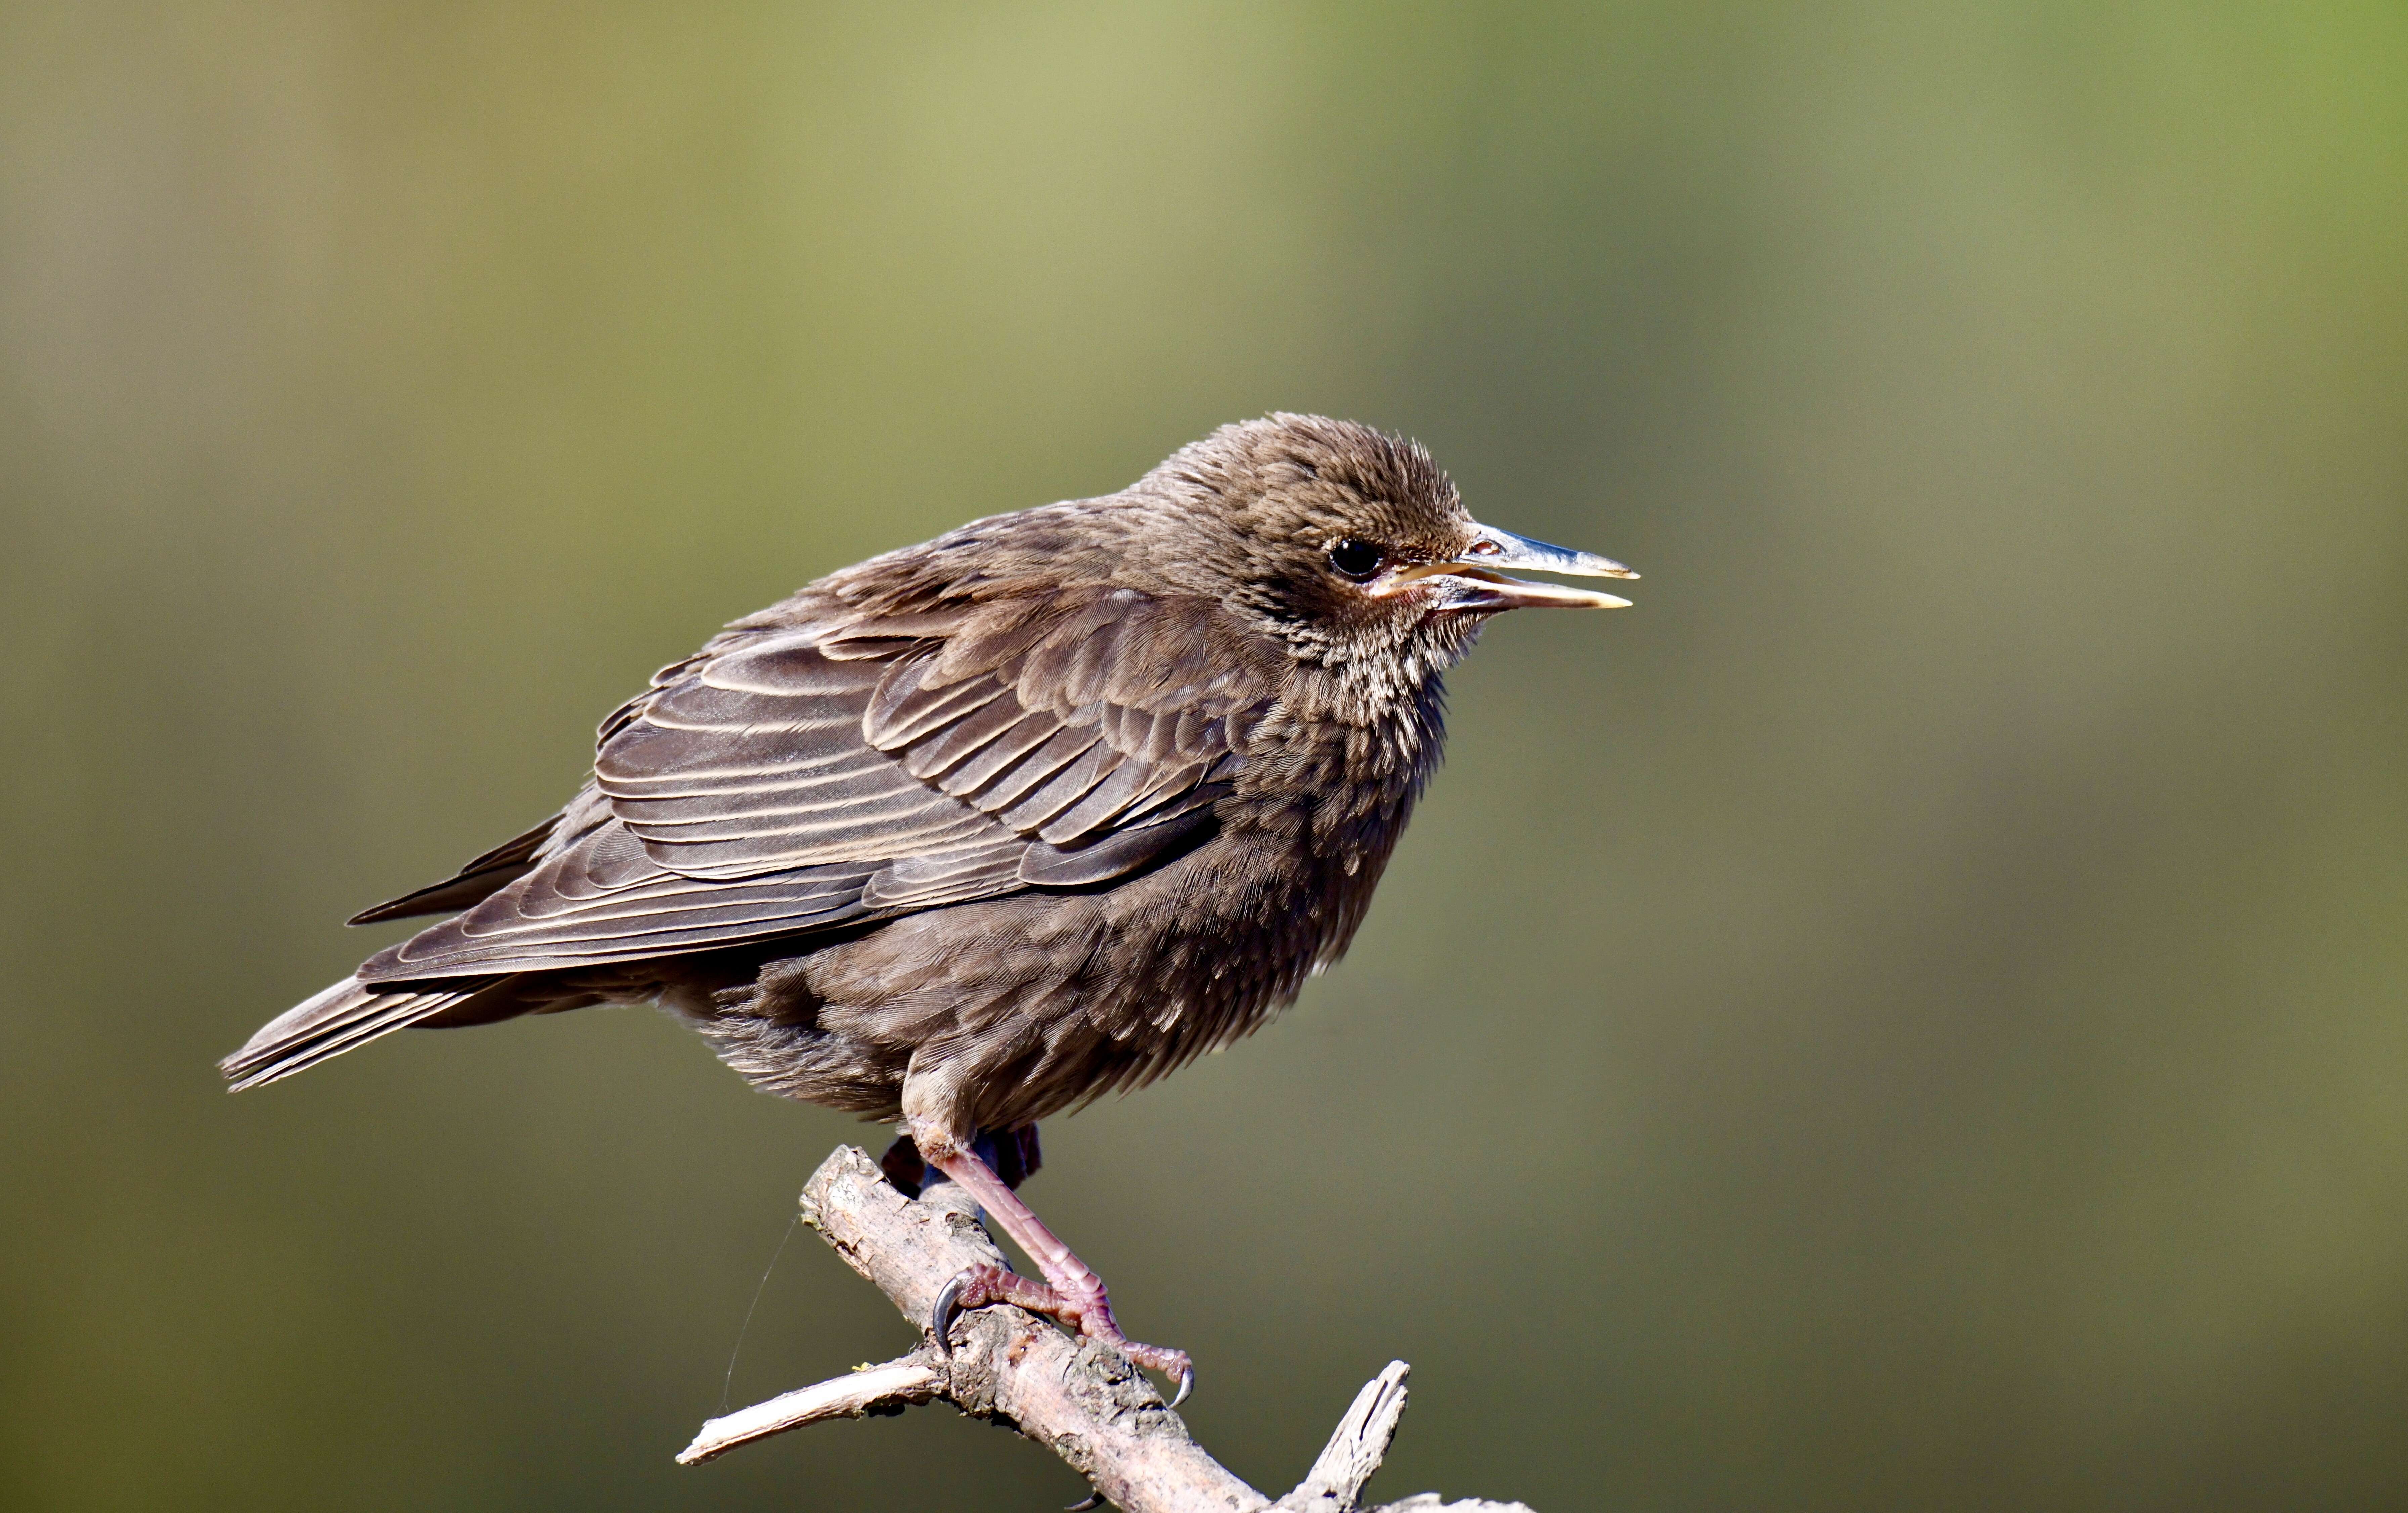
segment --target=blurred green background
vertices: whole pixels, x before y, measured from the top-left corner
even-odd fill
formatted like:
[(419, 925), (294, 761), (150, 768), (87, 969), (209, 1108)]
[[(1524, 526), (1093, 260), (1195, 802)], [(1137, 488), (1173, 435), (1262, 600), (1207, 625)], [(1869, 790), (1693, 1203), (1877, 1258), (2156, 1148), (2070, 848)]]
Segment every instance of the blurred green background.
[[(1573, 1509), (2381, 1509), (2408, 1502), (2408, 7), (2371, 4), (867, 6), (17, 2), (0, 9), (0, 806), (9, 860), (0, 878), (0, 1504), (23, 1508), (1054, 1508), (1084, 1490), (1043, 1451), (942, 1411), (820, 1429), (681, 1471), (802, 1178), (855, 1124), (752, 1094), (666, 1018), (623, 1011), (393, 1039), (287, 1085), (230, 1101), (211, 1061), (386, 938), (337, 923), (527, 825), (572, 790), (599, 716), (715, 628), (827, 570), (984, 513), (1114, 489), (1211, 425), (1283, 407), (1365, 419), (1422, 437), (1484, 518), (1639, 564), (1633, 611), (1502, 621), (1454, 680), (1454, 750), (1351, 957), (1273, 1029), (1154, 1090), (1052, 1126), (1033, 1199), (1111, 1279), (1130, 1330), (1197, 1353), (1198, 1436), (1259, 1486), (1292, 1483), (1364, 1377), (1407, 1357), (1415, 1400), (1379, 1493), (1439, 1488)], [(904, 1324), (806, 1235), (770, 1277), (731, 1389), (739, 1404), (907, 1346)]]

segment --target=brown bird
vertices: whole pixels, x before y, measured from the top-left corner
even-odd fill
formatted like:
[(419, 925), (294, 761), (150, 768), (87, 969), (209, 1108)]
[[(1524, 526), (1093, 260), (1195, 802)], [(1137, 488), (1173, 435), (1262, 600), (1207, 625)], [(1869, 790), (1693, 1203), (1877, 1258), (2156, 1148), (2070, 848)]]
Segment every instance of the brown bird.
[(1186, 446), (1122, 492), (994, 517), (831, 575), (722, 633), (601, 723), (593, 777), (561, 812), (434, 885), (359, 914), (352, 923), (452, 913), (267, 1024), (222, 1065), (237, 1091), (275, 1080), (405, 1026), (451, 1028), (595, 1005), (657, 1002), (682, 1016), (756, 1087), (903, 1126), (887, 1166), (909, 1181), (926, 1164), (962, 1186), (1037, 1263), (1044, 1280), (985, 1268), (955, 1279), (931, 1322), (942, 1349), (955, 1310), (1002, 1300), (1045, 1313), (1174, 1378), (1183, 1399), (1193, 1373), (1185, 1353), (1126, 1340), (1101, 1282), (1017, 1197), (1041, 1119), (1155, 1078), (1257, 1028), (1346, 948), (1441, 745), (1441, 677), (1496, 612), (1529, 606), (1620, 607), (1618, 597), (1501, 576), (1499, 567), (1632, 578), (1623, 564), (1478, 524), (1420, 447), (1351, 422), (1276, 413)]

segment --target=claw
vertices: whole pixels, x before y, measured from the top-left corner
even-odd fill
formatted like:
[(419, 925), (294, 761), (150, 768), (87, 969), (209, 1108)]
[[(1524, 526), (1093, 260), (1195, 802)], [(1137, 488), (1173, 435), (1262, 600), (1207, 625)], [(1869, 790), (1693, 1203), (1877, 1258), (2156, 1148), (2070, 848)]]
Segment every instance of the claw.
[(960, 1311), (959, 1299), (962, 1289), (962, 1277), (957, 1276), (948, 1281), (940, 1292), (931, 1309), (930, 1324), (935, 1343), (940, 1354), (949, 1357), (952, 1351), (950, 1330)]
[(1066, 1506), (1065, 1513), (1085, 1513), (1101, 1506), (1102, 1500), (1100, 1492), (1091, 1492), (1087, 1497), (1077, 1503)]
[(1175, 1410), (1189, 1395), (1194, 1382), (1194, 1368), (1190, 1363), (1183, 1366), (1176, 1375), (1176, 1392), (1167, 1406)]

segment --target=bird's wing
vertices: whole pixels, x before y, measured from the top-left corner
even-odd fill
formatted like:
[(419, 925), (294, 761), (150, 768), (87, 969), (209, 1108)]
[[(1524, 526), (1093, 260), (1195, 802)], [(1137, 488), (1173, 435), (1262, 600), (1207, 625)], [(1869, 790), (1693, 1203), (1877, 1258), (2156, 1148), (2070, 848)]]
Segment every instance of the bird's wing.
[(1217, 605), (1097, 590), (1044, 601), (1017, 599), (767, 637), (692, 667), (652, 695), (605, 744), (595, 772), (614, 810), (666, 868), (692, 878), (741, 878), (790, 867), (934, 853), (1009, 833), (1072, 850), (1154, 817), (1211, 780), (1210, 770), (1234, 757), (1231, 725), (1270, 694), (1262, 651)]
[(466, 863), (454, 876), (362, 911), (346, 922), (356, 925), (458, 910), (469, 907), (539, 864), (543, 849), (565, 817), (556, 814), (527, 832)]
[(595, 773), (609, 818), (470, 910), (370, 961), (361, 974), (371, 981), (592, 964), (738, 944), (1038, 887), (1090, 885), (1138, 869), (1200, 833), (1235, 779), (1243, 732), (1275, 691), (1268, 654), (1216, 604), (1096, 590), (738, 633), (663, 674), (655, 687), (606, 722)]

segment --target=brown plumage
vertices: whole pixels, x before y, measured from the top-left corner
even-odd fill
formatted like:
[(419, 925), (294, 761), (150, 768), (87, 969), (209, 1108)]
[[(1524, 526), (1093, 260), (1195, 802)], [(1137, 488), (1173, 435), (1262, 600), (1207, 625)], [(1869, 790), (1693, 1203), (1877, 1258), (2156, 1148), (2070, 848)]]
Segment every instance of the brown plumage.
[(1619, 564), (1478, 525), (1419, 447), (1345, 421), (1281, 414), (1225, 429), (1181, 450), (1122, 493), (995, 517), (832, 575), (718, 635), (602, 723), (593, 778), (559, 814), (435, 885), (360, 915), (354, 923), (458, 910), (265, 1026), (223, 1064), (237, 1090), (272, 1081), (402, 1026), (450, 1027), (607, 1003), (658, 1002), (681, 1014), (757, 1087), (901, 1124), (928, 1163), (968, 1187), (1046, 1272), (1047, 1285), (1000, 1274), (963, 1278), (961, 1306), (1003, 1299), (1042, 1308), (1187, 1381), (1185, 1357), (1122, 1339), (1099, 1281), (1049, 1235), (978, 1154), (982, 1133), (1015, 1173), (1033, 1165), (1035, 1123), (1109, 1091), (1139, 1086), (1257, 1027), (1346, 947), (1441, 745), (1440, 678), (1491, 614), (1525, 604), (1618, 606), (1610, 596), (1498, 577), (1499, 565), (1627, 578)]

